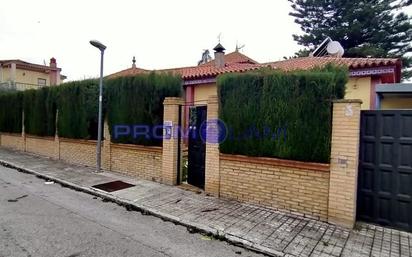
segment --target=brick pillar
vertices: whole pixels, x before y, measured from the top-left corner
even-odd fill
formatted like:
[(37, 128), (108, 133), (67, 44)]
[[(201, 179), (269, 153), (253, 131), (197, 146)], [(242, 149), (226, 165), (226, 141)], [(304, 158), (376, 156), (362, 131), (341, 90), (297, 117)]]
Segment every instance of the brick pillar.
[(220, 159), (219, 152), (218, 131), (218, 96), (209, 96), (207, 104), (207, 127), (206, 144), (205, 177), (205, 192), (214, 196), (218, 197), (220, 188)]
[(330, 175), (329, 201), (328, 212), (328, 222), (344, 226), (352, 229), (356, 220), (356, 203), (358, 176), (359, 142), (360, 132), (360, 115), (362, 100), (340, 100), (334, 102), (333, 107), (332, 136), (331, 154)]
[(110, 170), (111, 170), (111, 137), (109, 129), (109, 127), (107, 119), (105, 119), (104, 124), (104, 129), (103, 134), (104, 138), (102, 150), (102, 165), (103, 169)]
[(172, 135), (177, 134), (172, 131), (177, 124), (178, 126), (179, 112), (180, 105), (183, 104), (183, 100), (181, 98), (173, 97), (167, 97), (164, 101), (164, 122), (165, 128), (163, 132), (162, 171), (162, 183), (170, 185), (177, 185), (177, 170), (178, 148), (178, 139)]

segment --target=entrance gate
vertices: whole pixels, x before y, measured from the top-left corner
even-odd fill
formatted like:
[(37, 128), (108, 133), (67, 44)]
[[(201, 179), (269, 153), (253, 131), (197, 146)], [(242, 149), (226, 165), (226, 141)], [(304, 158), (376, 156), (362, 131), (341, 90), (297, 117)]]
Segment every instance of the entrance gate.
[(205, 181), (205, 165), (206, 145), (203, 137), (204, 133), (205, 126), (202, 126), (205, 122), (207, 118), (207, 107), (205, 106), (190, 107), (189, 118), (189, 127), (188, 150), (188, 173), (187, 182), (192, 185), (204, 189)]
[(360, 153), (358, 187), (357, 210), (357, 216), (359, 220), (396, 228), (408, 231), (412, 231), (412, 110), (390, 110), (386, 111), (362, 111), (361, 118)]

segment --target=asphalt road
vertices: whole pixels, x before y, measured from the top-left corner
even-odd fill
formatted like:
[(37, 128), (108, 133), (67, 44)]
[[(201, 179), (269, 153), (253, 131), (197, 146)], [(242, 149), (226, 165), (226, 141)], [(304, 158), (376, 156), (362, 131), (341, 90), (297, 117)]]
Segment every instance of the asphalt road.
[(246, 256), (263, 256), (218, 240), (212, 240), (199, 234), (190, 234), (186, 228), (151, 216), (146, 216), (134, 211), (127, 211), (125, 208), (84, 193), (65, 188), (57, 184), (46, 185), (45, 181), (34, 176), (0, 166), (0, 257), (57, 257), (106, 256), (110, 257), (123, 256), (167, 256), (190, 257), (203, 256), (207, 257)]

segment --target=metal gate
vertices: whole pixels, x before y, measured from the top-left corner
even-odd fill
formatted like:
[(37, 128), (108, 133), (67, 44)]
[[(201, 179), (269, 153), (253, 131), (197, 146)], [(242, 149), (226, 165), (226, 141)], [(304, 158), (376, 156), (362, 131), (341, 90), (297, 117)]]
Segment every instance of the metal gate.
[(363, 111), (361, 117), (360, 154), (358, 186), (357, 209), (357, 216), (359, 220), (378, 224), (408, 231), (412, 231), (412, 110), (390, 110), (386, 111)]
[(204, 131), (201, 131), (206, 127), (202, 126), (205, 122), (207, 118), (207, 106), (198, 106), (196, 107), (191, 107), (189, 114), (189, 119), (188, 160), (188, 173), (187, 182), (190, 184), (204, 189), (205, 181), (205, 162), (206, 146), (204, 138)]

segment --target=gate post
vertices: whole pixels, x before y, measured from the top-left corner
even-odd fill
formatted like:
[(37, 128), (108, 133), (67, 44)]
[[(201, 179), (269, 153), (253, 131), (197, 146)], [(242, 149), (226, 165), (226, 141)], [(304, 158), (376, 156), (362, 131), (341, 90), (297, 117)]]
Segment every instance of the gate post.
[(344, 226), (348, 228), (353, 228), (356, 220), (356, 202), (357, 194), (358, 172), (360, 129), (361, 100), (338, 100), (333, 103), (332, 133), (331, 152), (330, 175), (329, 194), (328, 217), (328, 222)]
[[(205, 168), (205, 192), (214, 196), (219, 197), (220, 187), (220, 155), (219, 149), (218, 134), (210, 135), (209, 136), (209, 132), (214, 133), (218, 132), (218, 96), (209, 96), (207, 104), (207, 126), (206, 145)], [(209, 126), (215, 127), (209, 129)]]
[(183, 102), (182, 98), (174, 97), (166, 97), (163, 104), (164, 106), (164, 112), (163, 123), (165, 127), (163, 130), (162, 162), (162, 171), (161, 175), (162, 179), (162, 183), (170, 185), (177, 185), (177, 180), (178, 140), (174, 135), (178, 135), (172, 130), (178, 129), (177, 127), (179, 119), (179, 109)]

